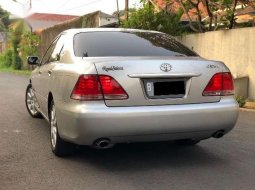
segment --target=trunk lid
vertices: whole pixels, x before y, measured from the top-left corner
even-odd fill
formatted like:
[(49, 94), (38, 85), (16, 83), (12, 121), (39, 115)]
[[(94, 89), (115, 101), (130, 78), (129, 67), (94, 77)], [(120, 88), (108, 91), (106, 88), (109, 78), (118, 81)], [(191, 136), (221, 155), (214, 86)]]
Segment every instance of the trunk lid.
[(108, 75), (114, 78), (123, 88), (128, 94), (129, 98), (125, 100), (105, 100), (106, 105), (110, 107), (115, 106), (141, 106), (164, 105), (184, 104), (207, 103), (220, 101), (220, 96), (202, 96), (203, 91), (210, 80), (215, 73), (222, 72), (223, 69), (221, 63), (218, 62), (205, 60), (197, 57), (116, 57), (110, 58), (96, 58), (91, 60), (94, 64), (99, 75)]

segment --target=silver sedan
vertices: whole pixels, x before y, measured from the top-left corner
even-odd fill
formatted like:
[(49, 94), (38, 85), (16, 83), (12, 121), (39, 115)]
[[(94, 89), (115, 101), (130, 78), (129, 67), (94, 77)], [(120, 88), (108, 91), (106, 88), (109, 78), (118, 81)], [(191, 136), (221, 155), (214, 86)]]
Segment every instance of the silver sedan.
[(51, 145), (53, 153), (58, 156), (68, 155), (74, 151), (75, 145), (87, 145), (102, 149), (109, 148), (118, 143), (124, 143), (154, 141), (168, 141), (173, 140), (180, 144), (193, 145), (200, 141), (211, 137), (220, 138), (230, 131), (235, 125), (238, 115), (238, 106), (234, 97), (234, 89), (232, 76), (228, 68), (221, 62), (203, 59), (169, 35), (160, 32), (125, 29), (72, 29), (63, 32), (56, 37), (39, 63), (39, 57), (33, 56), (28, 57), (28, 64), (37, 65), (31, 75), (26, 92), (26, 104), (28, 112), (34, 118), (43, 116), (50, 124), (51, 134)]

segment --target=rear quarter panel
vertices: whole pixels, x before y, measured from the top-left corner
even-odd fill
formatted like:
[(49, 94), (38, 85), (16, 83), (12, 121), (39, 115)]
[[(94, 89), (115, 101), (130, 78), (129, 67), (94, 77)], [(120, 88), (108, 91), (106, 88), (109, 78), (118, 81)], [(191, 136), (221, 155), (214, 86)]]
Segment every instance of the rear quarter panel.
[(61, 69), (63, 74), (61, 82), (59, 87), (59, 91), (57, 92), (60, 99), (60, 101), (67, 102), (71, 101), (70, 97), (73, 89), (78, 80), (79, 76), (85, 74), (97, 74), (94, 64), (82, 61), (77, 61), (76, 63), (64, 64), (62, 68)]

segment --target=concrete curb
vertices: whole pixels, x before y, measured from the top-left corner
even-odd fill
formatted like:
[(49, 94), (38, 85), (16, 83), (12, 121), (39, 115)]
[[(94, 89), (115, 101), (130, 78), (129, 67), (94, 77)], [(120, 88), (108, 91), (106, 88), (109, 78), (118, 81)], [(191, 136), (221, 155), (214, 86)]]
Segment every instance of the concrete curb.
[(255, 109), (250, 109), (244, 108), (240, 108), (240, 111), (253, 112), (255, 112)]

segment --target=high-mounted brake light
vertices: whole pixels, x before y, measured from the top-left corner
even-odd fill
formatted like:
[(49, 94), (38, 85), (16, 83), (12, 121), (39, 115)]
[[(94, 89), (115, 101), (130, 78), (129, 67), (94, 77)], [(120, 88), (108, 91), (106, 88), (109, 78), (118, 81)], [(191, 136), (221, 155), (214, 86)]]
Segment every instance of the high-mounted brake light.
[(207, 85), (203, 92), (203, 96), (222, 96), (233, 95), (234, 93), (234, 86), (232, 76), (230, 72), (226, 72), (222, 73), (216, 73), (211, 79)]
[(118, 100), (127, 99), (128, 97), (127, 93), (124, 90), (116, 80), (110, 76), (104, 75), (81, 75), (78, 80), (72, 92), (71, 97), (72, 99), (79, 100)]

